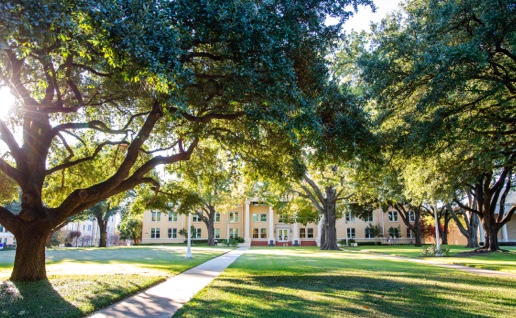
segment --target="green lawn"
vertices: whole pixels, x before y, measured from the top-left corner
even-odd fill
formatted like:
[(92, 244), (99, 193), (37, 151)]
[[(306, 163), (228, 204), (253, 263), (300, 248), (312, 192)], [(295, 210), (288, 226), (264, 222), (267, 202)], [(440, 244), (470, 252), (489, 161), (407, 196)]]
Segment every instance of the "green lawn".
[(208, 287), (204, 289), (180, 310), (174, 317), (445, 317), (513, 317), (516, 304), (516, 279), (484, 277), (450, 269), (418, 264), (407, 261), (387, 259), (380, 255), (338, 251), (319, 251), (314, 248), (253, 248), (238, 259)]
[(453, 245), (444, 246), (450, 249), (450, 257), (426, 258), (421, 257), (422, 247), (417, 247), (405, 245), (393, 245), (389, 246), (385, 245), (379, 245), (377, 246), (362, 246), (349, 248), (345, 248), (346, 251), (360, 251), (401, 256), (415, 258), (429, 259), (445, 263), (501, 271), (516, 274), (516, 247), (501, 247), (509, 252), (482, 253), (470, 254), (458, 254), (472, 251), (474, 249)]
[(5, 280), (10, 276), (14, 258), (14, 251), (0, 251), (0, 281), (4, 281), (0, 286), (0, 317), (80, 317), (111, 304), (119, 300), (224, 253), (230, 249), (220, 247), (216, 248), (198, 247), (193, 247), (192, 252), (193, 256), (190, 260), (185, 258), (186, 247), (181, 246), (134, 246), (130, 247), (90, 248), (72, 248), (50, 249), (46, 250), (47, 260), (47, 270), (49, 281), (29, 283), (13, 283)]

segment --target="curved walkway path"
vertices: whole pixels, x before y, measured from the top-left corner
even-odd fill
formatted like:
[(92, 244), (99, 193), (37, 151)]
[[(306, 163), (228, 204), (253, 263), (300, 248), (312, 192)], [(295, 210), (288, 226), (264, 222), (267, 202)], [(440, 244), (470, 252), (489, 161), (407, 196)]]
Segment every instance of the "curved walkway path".
[(123, 300), (93, 314), (87, 317), (95, 318), (156, 317), (169, 318), (198, 292), (211, 282), (215, 278), (235, 260), (245, 252), (249, 247), (240, 247), (225, 254), (208, 261), (171, 278), (164, 282)]

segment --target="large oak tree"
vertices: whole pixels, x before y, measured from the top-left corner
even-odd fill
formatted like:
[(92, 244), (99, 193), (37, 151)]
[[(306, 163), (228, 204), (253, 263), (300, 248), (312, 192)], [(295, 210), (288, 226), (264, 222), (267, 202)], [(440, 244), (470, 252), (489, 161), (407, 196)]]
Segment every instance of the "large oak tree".
[(393, 14), (372, 29), (370, 50), (364, 53), (359, 60), (362, 78), (368, 83), (368, 92), (375, 101), (385, 129), (393, 136), (397, 136), (395, 143), (407, 158), (415, 158), (421, 162), (433, 158), (444, 186), (451, 193), (464, 189), (472, 191), (477, 201), (477, 209), (472, 209), (458, 200), (463, 209), (476, 213), (480, 218), (486, 234), (484, 249), (490, 251), (498, 250), (497, 231), (509, 221), (516, 210), (516, 204), (504, 212), (505, 198), (514, 184), (514, 170), (516, 151), (515, 107), (516, 93), (516, 5), (510, 0), (492, 1), (472, 0), (430, 1), (407, 1), (402, 12)]
[[(12, 211), (0, 206), (0, 222), (15, 235), (18, 245), (11, 279), (28, 281), (46, 279), (44, 241), (50, 231), (66, 219), (112, 196), (146, 183), (158, 188), (160, 184), (149, 174), (157, 165), (172, 164), (189, 159), (200, 139), (215, 135), (222, 142), (246, 137), (240, 132), (256, 132), (253, 137), (259, 136), (262, 123), (273, 127), (283, 135), (301, 140), (304, 131), (313, 131), (319, 124), (313, 109), (326, 76), (323, 59), (338, 33), (339, 26), (325, 26), (326, 15), (346, 17), (350, 14), (345, 7), (371, 1), (216, 1), (104, 0), (48, 1), (3, 1), (0, 7), (0, 84), (9, 87), (17, 101), (17, 109), (10, 122), (0, 120), (0, 138), (7, 149), (0, 158), (0, 170), (18, 185), (22, 193), (21, 211)], [(104, 149), (111, 149), (121, 160), (98, 162), (102, 165), (115, 165), (114, 173), (100, 176), (92, 183), (75, 176), (76, 185), (64, 193), (63, 199), (50, 203), (44, 192), (47, 179), (58, 176), (97, 158)]]

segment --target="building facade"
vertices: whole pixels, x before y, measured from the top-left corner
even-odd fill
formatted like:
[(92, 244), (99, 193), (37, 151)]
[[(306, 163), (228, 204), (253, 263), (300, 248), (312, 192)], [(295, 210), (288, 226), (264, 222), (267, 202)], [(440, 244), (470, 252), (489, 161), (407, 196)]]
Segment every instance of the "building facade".
[[(314, 246), (319, 245), (322, 226), (322, 222), (305, 224), (297, 223), (288, 223), (268, 205), (255, 200), (249, 200), (226, 212), (217, 215), (214, 226), (216, 239), (220, 241), (229, 238), (242, 237), (246, 244), (253, 246), (265, 246), (269, 245), (284, 246), (298, 245), (303, 246)], [(390, 242), (397, 244), (407, 244), (414, 241), (414, 235), (405, 225), (396, 210), (389, 210), (386, 214), (379, 209), (374, 211), (368, 220), (363, 220), (355, 217), (350, 213), (345, 214), (336, 224), (338, 240), (353, 240), (357, 242), (380, 242), (387, 243), (390, 228), (399, 229), (400, 237), (391, 237)], [(156, 211), (145, 211), (143, 218), (142, 243), (146, 244), (153, 243), (181, 243), (185, 241), (185, 236), (179, 235), (182, 229), (188, 230), (188, 216), (171, 211), (167, 213)], [(190, 223), (195, 229), (192, 235), (193, 239), (207, 240), (208, 236), (206, 225), (194, 215), (190, 215)], [(382, 237), (373, 238), (367, 229), (370, 224), (379, 224), (382, 229)]]
[(2, 247), (11, 246), (15, 246), (16, 244), (16, 240), (13, 234), (8, 231), (7, 230), (7, 229), (0, 224), (0, 244), (2, 244)]
[[(100, 233), (98, 224), (96, 220), (86, 220), (84, 221), (72, 222), (67, 224), (61, 231), (67, 232), (74, 231), (78, 231), (82, 234), (71, 244), (74, 246), (98, 246), (100, 238)], [(117, 214), (109, 217), (107, 225), (107, 242), (106, 242), (108, 246), (116, 245), (118, 241), (118, 225), (120, 221), (120, 216)]]

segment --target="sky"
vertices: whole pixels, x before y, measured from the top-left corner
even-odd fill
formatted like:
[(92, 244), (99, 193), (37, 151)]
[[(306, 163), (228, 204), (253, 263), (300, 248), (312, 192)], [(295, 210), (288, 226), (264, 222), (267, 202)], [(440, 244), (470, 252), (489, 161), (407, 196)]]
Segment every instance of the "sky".
[(398, 8), (398, 3), (402, 0), (374, 0), (374, 2), (377, 7), (376, 13), (373, 13), (369, 7), (360, 6), (357, 13), (349, 20), (344, 24), (344, 29), (348, 32), (353, 29), (358, 32), (362, 30), (368, 31), (371, 21), (375, 22), (379, 22), (386, 14)]

